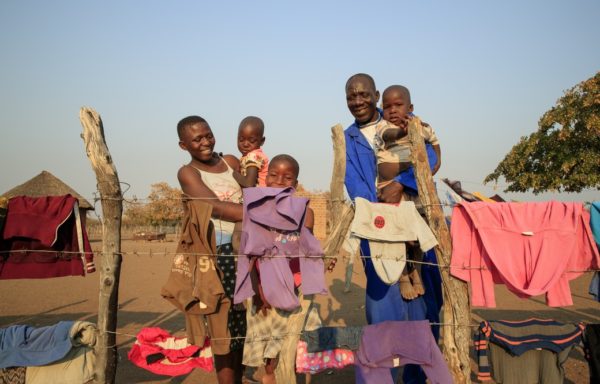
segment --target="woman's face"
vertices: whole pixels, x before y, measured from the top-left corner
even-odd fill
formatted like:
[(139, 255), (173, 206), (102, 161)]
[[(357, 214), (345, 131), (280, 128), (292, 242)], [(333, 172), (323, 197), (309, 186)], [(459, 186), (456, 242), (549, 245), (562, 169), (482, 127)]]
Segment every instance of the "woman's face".
[(181, 148), (189, 152), (192, 157), (193, 158), (201, 162), (207, 162), (211, 160), (213, 156), (214, 147), (216, 142), (211, 129), (208, 123), (202, 122), (200, 123), (195, 123), (185, 128), (180, 141), (179, 144)]

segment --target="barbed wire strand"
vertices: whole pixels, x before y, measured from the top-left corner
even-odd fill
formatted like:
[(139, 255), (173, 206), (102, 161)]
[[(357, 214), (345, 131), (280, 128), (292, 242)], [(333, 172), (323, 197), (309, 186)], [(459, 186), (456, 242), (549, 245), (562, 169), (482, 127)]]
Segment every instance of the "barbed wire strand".
[[(181, 252), (167, 251), (166, 249), (163, 251), (139, 251), (135, 250), (131, 251), (112, 252), (111, 255), (118, 255), (125, 256), (129, 255), (142, 256), (149, 256), (151, 259), (154, 255), (167, 256), (196, 256), (209, 258), (216, 257), (229, 257), (233, 258), (244, 257), (248, 257), (248, 255), (242, 254), (230, 254), (224, 255), (207, 253), (191, 252)], [(489, 269), (484, 267), (474, 267), (462, 265), (444, 264), (415, 260), (410, 259), (405, 256), (385, 256), (355, 255), (344, 257), (345, 258), (355, 257), (361, 259), (368, 259), (400, 261), (422, 265), (432, 266), (436, 266), (440, 268), (448, 268), (466, 270), (480, 270), (484, 271)], [(23, 253), (52, 253), (60, 255), (99, 255), (103, 256), (107, 253), (99, 252), (58, 251), (46, 250), (35, 250), (30, 249), (26, 250), (8, 250), (0, 251), (0, 254)], [(296, 255), (265, 255), (263, 256), (255, 256), (259, 258), (269, 259), (286, 258), (284, 259), (298, 258), (315, 259), (320, 258), (326, 260), (337, 260), (343, 256), (322, 255), (318, 256)], [(588, 269), (584, 270), (566, 270), (565, 273), (573, 273), (600, 272), (600, 269)]]

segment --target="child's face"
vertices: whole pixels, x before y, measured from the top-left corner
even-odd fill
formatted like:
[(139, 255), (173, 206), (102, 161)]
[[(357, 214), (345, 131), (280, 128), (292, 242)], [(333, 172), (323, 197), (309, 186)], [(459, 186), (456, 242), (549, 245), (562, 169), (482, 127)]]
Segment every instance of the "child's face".
[(295, 187), (297, 186), (297, 179), (298, 171), (293, 165), (286, 161), (277, 161), (277, 162), (269, 164), (268, 171), (265, 182), (267, 187), (274, 187), (278, 188)]
[(413, 106), (408, 99), (408, 96), (404, 92), (398, 91), (384, 92), (382, 103), (384, 119), (399, 127), (403, 125), (403, 123), (407, 117), (413, 110)]
[(195, 123), (185, 128), (180, 139), (179, 146), (183, 149), (189, 152), (192, 157), (193, 158), (201, 162), (209, 161), (212, 157), (214, 148), (216, 141), (210, 127), (207, 123)]
[(253, 150), (260, 148), (264, 144), (265, 139), (260, 133), (260, 131), (251, 124), (248, 124), (244, 126), (239, 128), (237, 141), (238, 143), (238, 148), (241, 154), (245, 155)]

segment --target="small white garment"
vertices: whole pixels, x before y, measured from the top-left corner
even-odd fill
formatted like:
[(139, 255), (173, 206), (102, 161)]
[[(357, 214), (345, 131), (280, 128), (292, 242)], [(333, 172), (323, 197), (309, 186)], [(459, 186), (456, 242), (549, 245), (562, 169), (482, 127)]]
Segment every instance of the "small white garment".
[(396, 283), (400, 278), (406, 263), (406, 241), (419, 241), (420, 248), (424, 253), (439, 243), (428, 226), (418, 212), (412, 201), (403, 201), (398, 205), (379, 203), (373, 203), (363, 198), (357, 197), (355, 201), (355, 215), (350, 228), (350, 235), (345, 245), (356, 249), (361, 238), (369, 240), (370, 255), (376, 272), (382, 281), (390, 285)]

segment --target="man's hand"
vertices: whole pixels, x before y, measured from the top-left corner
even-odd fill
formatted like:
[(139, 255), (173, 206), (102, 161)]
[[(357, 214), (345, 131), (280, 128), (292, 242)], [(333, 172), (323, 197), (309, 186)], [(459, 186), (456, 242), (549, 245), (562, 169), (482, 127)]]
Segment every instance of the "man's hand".
[(404, 188), (403, 185), (395, 181), (393, 181), (386, 186), (378, 192), (378, 201), (386, 203), (400, 203)]

